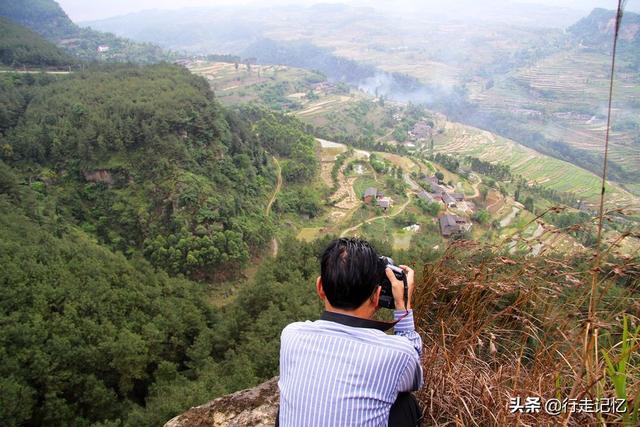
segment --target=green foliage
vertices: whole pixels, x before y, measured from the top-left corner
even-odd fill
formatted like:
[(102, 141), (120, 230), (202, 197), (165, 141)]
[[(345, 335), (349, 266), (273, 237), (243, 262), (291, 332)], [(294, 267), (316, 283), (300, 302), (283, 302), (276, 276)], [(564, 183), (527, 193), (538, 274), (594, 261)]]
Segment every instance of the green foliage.
[(338, 181), (338, 177), (340, 170), (344, 164), (347, 159), (353, 155), (354, 152), (351, 148), (346, 151), (338, 155), (335, 160), (333, 167), (332, 166), (331, 176), (333, 184), (333, 192), (337, 191), (339, 185)]
[(48, 425), (84, 425), (105, 419), (123, 418), (129, 404), (144, 402), (147, 387), (153, 382), (153, 367), (160, 363), (184, 364), (195, 337), (212, 329), (215, 319), (213, 312), (203, 304), (203, 292), (199, 286), (181, 279), (171, 279), (165, 274), (156, 272), (146, 261), (138, 259), (130, 261), (95, 244), (82, 233), (71, 229), (62, 237), (56, 237), (49, 227), (37, 223), (51, 221), (46, 216), (32, 221), (19, 208), (0, 196), (0, 231), (3, 237), (0, 243), (0, 281), (3, 285), (0, 300), (0, 372), (3, 393), (0, 417), (11, 424)]
[(445, 154), (437, 153), (434, 158), (435, 161), (443, 166), (448, 170), (452, 172), (457, 173), (460, 166), (459, 160), (452, 156)]
[(0, 15), (22, 25), (35, 30), (47, 37), (61, 35), (71, 35), (76, 28), (72, 21), (68, 18), (60, 6), (55, 1), (49, 0), (24, 0), (19, 2), (4, 1), (0, 3)]
[[(640, 403), (638, 399), (640, 395), (628, 394), (628, 383), (632, 380), (634, 372), (630, 372), (633, 367), (634, 358), (640, 333), (640, 326), (630, 331), (628, 315), (624, 315), (623, 320), (621, 340), (618, 345), (612, 347), (609, 351), (602, 350), (602, 354), (606, 364), (606, 370), (607, 378), (613, 386), (615, 393), (617, 399), (624, 399), (627, 403), (627, 409), (623, 417), (623, 425), (637, 425), (639, 420), (640, 410)], [(616, 357), (612, 354), (617, 352)]]
[(418, 198), (415, 203), (420, 207), (423, 212), (430, 215), (434, 217), (438, 215), (442, 206), (439, 202), (432, 202)]
[(217, 313), (206, 304), (202, 286), (181, 278), (171, 278), (139, 257), (128, 259), (101, 246), (83, 232), (59, 219), (54, 212), (30, 213), (21, 207), (34, 190), (17, 185), (18, 179), (8, 166), (0, 163), (2, 182), (0, 198), (0, 254), (2, 291), (0, 295), (0, 386), (3, 392), (0, 398), (0, 418), (11, 425), (114, 425), (157, 426), (191, 406), (248, 386), (277, 374), (280, 331), (291, 321), (317, 318), (322, 308), (313, 289), (319, 266), (318, 256), (327, 239), (311, 244), (288, 239), (281, 243), (278, 259), (267, 261), (259, 267), (255, 280), (244, 285), (232, 303)]
[(372, 168), (373, 168), (375, 172), (383, 174), (386, 173), (389, 168), (389, 166), (387, 162), (382, 158), (381, 158), (374, 153), (372, 153), (369, 158), (370, 164)]
[(215, 102), (205, 81), (176, 66), (161, 65), (146, 68), (122, 67), (101, 68), (39, 85), (10, 82), (0, 92), (16, 112), (17, 117), (8, 117), (1, 124), (6, 130), (0, 146), (9, 146), (10, 156), (2, 155), (15, 166), (23, 170), (65, 217), (71, 219), (114, 249), (130, 255), (142, 249), (149, 260), (170, 273), (184, 273), (196, 277), (210, 276), (220, 269), (236, 270), (244, 265), (251, 253), (261, 249), (271, 239), (271, 225), (261, 215), (273, 178), (265, 151), (261, 149), (247, 122), (236, 113), (225, 111)]
[(292, 213), (304, 215), (307, 215), (312, 218), (318, 216), (322, 210), (321, 199), (321, 195), (314, 189), (307, 186), (297, 186), (294, 188), (288, 189), (280, 193), (276, 201), (275, 208), (279, 213)]
[(48, 42), (36, 33), (18, 25), (13, 23), (5, 18), (0, 18), (0, 33), (3, 35), (0, 39), (0, 63), (10, 66), (41, 66), (39, 67), (71, 65), (75, 62), (70, 56), (60, 50), (54, 45)]
[(580, 241), (584, 246), (594, 246), (596, 242), (596, 237), (594, 231), (594, 226), (591, 222), (593, 218), (588, 213), (579, 211), (573, 212), (569, 211), (557, 213), (551, 212), (547, 213), (544, 217), (545, 220), (569, 233)]
[(472, 219), (476, 221), (480, 224), (487, 224), (491, 220), (491, 216), (489, 212), (488, 211), (484, 209), (480, 209), (473, 215)]
[(294, 183), (306, 182), (316, 175), (319, 169), (319, 164), (315, 152), (315, 139), (307, 133), (304, 125), (294, 117), (276, 113), (257, 107), (249, 107), (243, 112), (255, 121), (255, 130), (262, 145), (271, 152), (286, 158), (282, 163), (282, 173), (285, 181)]

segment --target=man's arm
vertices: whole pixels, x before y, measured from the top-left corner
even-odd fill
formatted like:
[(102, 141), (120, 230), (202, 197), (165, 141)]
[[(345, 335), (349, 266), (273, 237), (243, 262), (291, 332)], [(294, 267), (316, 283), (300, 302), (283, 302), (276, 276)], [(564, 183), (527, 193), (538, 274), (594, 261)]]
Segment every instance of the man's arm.
[(411, 300), (414, 289), (414, 271), (406, 265), (399, 266), (404, 270), (407, 280), (408, 296), (405, 308), (404, 291), (404, 283), (396, 279), (392, 271), (387, 268), (387, 276), (391, 282), (395, 306), (394, 317), (397, 322), (394, 327), (394, 331), (395, 335), (402, 336), (408, 339), (416, 351), (416, 353), (408, 357), (407, 362), (398, 380), (397, 387), (397, 392), (402, 392), (418, 390), (423, 385), (423, 375), (420, 361), (420, 357), (422, 350), (422, 341), (420, 335), (416, 332), (414, 322), (413, 311), (411, 308)]
[(395, 306), (394, 317), (397, 322), (394, 328), (395, 334), (406, 337), (411, 343), (415, 349), (419, 359), (422, 349), (422, 341), (420, 336), (415, 330), (413, 314), (411, 303), (413, 293), (415, 288), (414, 281), (414, 270), (409, 267), (404, 265), (399, 265), (405, 272), (407, 283), (407, 299), (405, 308), (404, 289), (404, 283), (396, 278), (393, 272), (387, 267), (386, 272), (387, 276), (391, 283)]
[(394, 331), (395, 335), (406, 337), (413, 346), (417, 353), (418, 357), (421, 355), (422, 349), (422, 341), (420, 335), (415, 330), (413, 314), (413, 310), (408, 310), (408, 315), (405, 310), (394, 310), (394, 319), (399, 322), (394, 325)]

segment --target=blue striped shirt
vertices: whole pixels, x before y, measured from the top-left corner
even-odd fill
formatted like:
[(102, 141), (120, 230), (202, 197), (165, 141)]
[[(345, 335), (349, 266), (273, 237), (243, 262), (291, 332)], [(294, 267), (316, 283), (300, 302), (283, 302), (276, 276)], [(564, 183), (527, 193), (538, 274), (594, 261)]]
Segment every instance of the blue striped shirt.
[[(390, 409), (399, 392), (418, 390), (422, 385), (422, 371), (420, 360), (422, 341), (414, 326), (413, 314), (410, 310), (408, 315), (398, 322), (394, 329), (395, 335), (389, 335), (377, 329), (349, 326), (332, 321), (322, 320), (291, 323), (284, 329), (281, 336), (279, 389), (280, 393), (280, 427), (337, 426), (387, 426)], [(406, 311), (396, 311), (394, 315), (397, 321)]]

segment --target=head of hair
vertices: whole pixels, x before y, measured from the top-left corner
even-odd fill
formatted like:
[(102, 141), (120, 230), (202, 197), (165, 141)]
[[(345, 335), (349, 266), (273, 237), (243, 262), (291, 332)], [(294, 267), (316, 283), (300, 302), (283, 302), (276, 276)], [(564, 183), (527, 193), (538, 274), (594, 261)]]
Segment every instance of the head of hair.
[(367, 299), (371, 297), (374, 291), (381, 282), (380, 273), (380, 262), (379, 257), (374, 248), (366, 241), (355, 238), (341, 238), (331, 242), (325, 250), (321, 259), (321, 279), (324, 292), (329, 302), (333, 307), (348, 310), (360, 307)]

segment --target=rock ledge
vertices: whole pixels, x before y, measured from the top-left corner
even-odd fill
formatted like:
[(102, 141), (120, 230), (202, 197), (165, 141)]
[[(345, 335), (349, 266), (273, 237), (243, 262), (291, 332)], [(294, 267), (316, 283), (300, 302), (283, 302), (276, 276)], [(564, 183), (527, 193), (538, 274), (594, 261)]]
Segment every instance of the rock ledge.
[(221, 397), (203, 405), (192, 408), (167, 422), (164, 427), (211, 427), (274, 426), (278, 407), (279, 393), (277, 382), (279, 377), (275, 377), (254, 388), (239, 391), (235, 393)]

